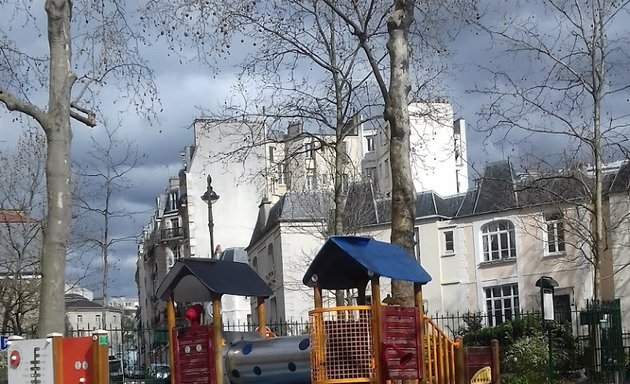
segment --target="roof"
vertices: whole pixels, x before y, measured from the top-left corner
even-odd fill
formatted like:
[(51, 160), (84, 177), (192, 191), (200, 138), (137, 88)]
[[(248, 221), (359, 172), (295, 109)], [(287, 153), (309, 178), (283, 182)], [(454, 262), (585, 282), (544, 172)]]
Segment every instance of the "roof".
[(320, 250), (309, 267), (303, 279), (303, 283), (310, 286), (314, 286), (314, 279), (319, 287), (332, 290), (339, 289), (364, 288), (372, 275), (388, 277), (394, 279), (425, 284), (432, 280), (430, 275), (421, 267), (419, 263), (402, 248), (395, 244), (380, 241), (367, 237), (345, 236), (334, 236), (329, 238)]
[(165, 301), (172, 293), (174, 301), (183, 302), (208, 301), (224, 294), (243, 296), (267, 297), (271, 295), (272, 291), (250, 266), (244, 263), (219, 260), (192, 258), (185, 258), (177, 261), (163, 280), (157, 291), (158, 297)]
[(4, 209), (0, 208), (0, 223), (25, 223), (34, 222), (34, 220), (30, 218), (21, 210), (8, 209)]
[(65, 305), (66, 309), (102, 309), (103, 306), (84, 297), (80, 295), (76, 294), (66, 294), (65, 297)]
[[(330, 196), (320, 191), (298, 192), (290, 191), (283, 195), (276, 203), (269, 207), (264, 206), (260, 209), (268, 209), (268, 213), (264, 215), (259, 214), (259, 216), (253, 231), (249, 246), (254, 244), (274, 227), (282, 222), (321, 222), (327, 218), (330, 203), (327, 202)], [(268, 201), (262, 204), (270, 204)]]

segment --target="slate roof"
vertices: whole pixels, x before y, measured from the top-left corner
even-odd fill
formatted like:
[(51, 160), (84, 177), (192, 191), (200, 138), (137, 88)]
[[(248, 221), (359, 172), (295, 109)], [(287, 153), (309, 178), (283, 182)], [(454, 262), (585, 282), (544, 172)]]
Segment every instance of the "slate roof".
[[(432, 191), (425, 191), (417, 193), (415, 202), (416, 220), (433, 217), (448, 219), (478, 215), (546, 204), (555, 201), (576, 201), (586, 196), (586, 188), (590, 188), (593, 184), (592, 178), (581, 170), (566, 171), (545, 175), (517, 175), (508, 161), (499, 161), (487, 165), (482, 176), (471, 189), (461, 194), (443, 197)], [(313, 195), (323, 199), (323, 194), (302, 194), (288, 193), (271, 207), (268, 219), (265, 223), (257, 223), (250, 244), (252, 245), (281, 221), (325, 219), (327, 214), (324, 209), (317, 215), (313, 215)], [(360, 215), (360, 225), (364, 226), (391, 222), (391, 200), (376, 200), (368, 183), (358, 183), (350, 187), (346, 207), (346, 215), (351, 217)], [(604, 173), (604, 194), (630, 191), (630, 162), (625, 162), (618, 170)], [(324, 200), (320, 200), (319, 208), (330, 206)]]
[(66, 294), (65, 297), (65, 305), (66, 309), (101, 309), (102, 305), (94, 302), (80, 295), (76, 294)]
[(265, 221), (260, 216), (254, 228), (250, 242), (250, 246), (254, 244), (269, 231), (281, 222), (310, 221), (326, 220), (328, 214), (327, 209), (330, 205), (326, 201), (331, 198), (324, 193), (318, 192), (308, 192), (302, 193), (292, 192), (288, 192), (280, 197), (279, 201), (272, 205)]

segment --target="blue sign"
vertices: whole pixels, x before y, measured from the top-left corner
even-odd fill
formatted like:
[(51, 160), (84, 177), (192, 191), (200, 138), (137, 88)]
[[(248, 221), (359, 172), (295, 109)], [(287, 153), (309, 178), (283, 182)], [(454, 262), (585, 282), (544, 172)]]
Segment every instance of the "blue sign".
[(0, 335), (0, 350), (6, 350), (8, 347), (8, 336), (4, 335)]

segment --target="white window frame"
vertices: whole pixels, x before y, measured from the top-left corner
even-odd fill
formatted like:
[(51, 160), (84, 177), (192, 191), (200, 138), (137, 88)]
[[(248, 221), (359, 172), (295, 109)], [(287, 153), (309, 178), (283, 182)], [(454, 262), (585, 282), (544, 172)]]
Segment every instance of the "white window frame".
[(314, 175), (308, 175), (306, 176), (305, 189), (308, 190), (314, 190), (315, 188), (316, 180), (316, 176)]
[[(481, 255), (482, 262), (493, 262), (507, 260), (515, 260), (518, 254), (517, 250), (516, 233), (514, 224), (510, 220), (504, 219), (487, 222), (480, 227), (481, 237)], [(496, 229), (490, 230), (491, 226), (496, 226)], [(507, 229), (501, 227), (501, 225), (507, 225)], [(492, 246), (496, 242), (496, 249)]]
[(420, 232), (420, 228), (418, 227), (414, 227), (414, 248), (416, 260), (421, 264), (421, 251)]
[(314, 144), (312, 143), (306, 143), (305, 146), (305, 158), (308, 159), (313, 159), (314, 157)]
[(83, 322), (83, 315), (81, 314), (77, 314), (76, 317), (77, 320), (77, 324), (82, 324)]
[(374, 152), (375, 150), (375, 135), (369, 135), (371, 136), (366, 136), (366, 140), (367, 152)]
[[(448, 228), (450, 229), (440, 230), (440, 240), (441, 244), (442, 256), (450, 256), (455, 255), (455, 228)], [(451, 238), (449, 241), (447, 237), (450, 233)]]
[[(496, 326), (508, 320), (516, 318), (520, 315), (520, 300), (518, 287), (518, 283), (508, 283), (494, 286), (487, 286), (483, 288), (483, 295), (485, 303), (484, 309), (485, 308), (487, 316), (487, 326)], [(506, 308), (506, 303), (510, 305)]]
[(283, 162), (279, 162), (277, 166), (277, 183), (281, 185), (285, 185), (286, 184), (285, 171), (285, 165)]
[[(564, 222), (561, 215), (558, 213), (547, 213), (543, 214), (544, 254), (547, 255), (552, 256), (565, 254), (566, 250), (566, 232), (564, 226)], [(553, 251), (549, 248), (553, 246)]]

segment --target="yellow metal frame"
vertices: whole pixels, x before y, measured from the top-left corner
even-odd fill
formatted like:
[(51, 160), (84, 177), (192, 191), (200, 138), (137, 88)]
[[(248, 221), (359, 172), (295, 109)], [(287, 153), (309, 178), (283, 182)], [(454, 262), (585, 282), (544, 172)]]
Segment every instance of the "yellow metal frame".
[(434, 382), (442, 384), (456, 384), (455, 352), (460, 346), (461, 340), (452, 340), (431, 320), (429, 316), (424, 316), (425, 347), (428, 351), (424, 354), (427, 358), (424, 378), (429, 382)]

